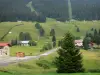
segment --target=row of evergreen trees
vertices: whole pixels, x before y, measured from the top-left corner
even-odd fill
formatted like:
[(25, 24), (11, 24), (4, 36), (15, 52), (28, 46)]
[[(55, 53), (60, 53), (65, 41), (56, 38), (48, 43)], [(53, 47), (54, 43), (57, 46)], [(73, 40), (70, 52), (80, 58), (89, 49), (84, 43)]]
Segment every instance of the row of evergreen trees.
[(91, 31), (94, 33), (86, 33), (86, 35), (83, 41), (83, 45), (86, 50), (89, 48), (89, 44), (92, 42), (93, 43), (97, 43), (95, 44), (100, 45), (100, 28), (99, 30), (92, 28), (91, 27)]

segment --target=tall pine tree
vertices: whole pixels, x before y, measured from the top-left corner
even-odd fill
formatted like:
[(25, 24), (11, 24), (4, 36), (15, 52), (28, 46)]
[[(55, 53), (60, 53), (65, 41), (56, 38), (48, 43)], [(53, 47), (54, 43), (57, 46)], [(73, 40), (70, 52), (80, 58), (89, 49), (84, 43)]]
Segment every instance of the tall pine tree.
[(99, 30), (99, 36), (100, 34), (100, 28)]
[(72, 34), (68, 32), (67, 34), (66, 32), (64, 39), (63, 37), (61, 47), (58, 51), (59, 57), (56, 57), (55, 61), (54, 62), (56, 65), (58, 74), (59, 73), (73, 73), (80, 72), (84, 72), (83, 66), (82, 63), (82, 58), (79, 48), (76, 48), (74, 42), (74, 38)]
[(57, 46), (56, 45), (56, 37), (54, 36), (52, 36), (53, 47)]
[(53, 29), (51, 29), (50, 34), (50, 36), (55, 36), (55, 30)]

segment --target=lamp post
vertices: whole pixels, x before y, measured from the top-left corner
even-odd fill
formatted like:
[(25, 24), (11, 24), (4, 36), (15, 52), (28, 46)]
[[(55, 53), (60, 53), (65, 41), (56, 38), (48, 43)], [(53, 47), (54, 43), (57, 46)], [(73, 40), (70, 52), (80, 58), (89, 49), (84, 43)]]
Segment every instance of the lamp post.
[(25, 24), (19, 24), (15, 25), (8, 30), (0, 39), (1, 42), (5, 37), (6, 35), (7, 37), (7, 33), (8, 35), (9, 33), (14, 27), (23, 25)]

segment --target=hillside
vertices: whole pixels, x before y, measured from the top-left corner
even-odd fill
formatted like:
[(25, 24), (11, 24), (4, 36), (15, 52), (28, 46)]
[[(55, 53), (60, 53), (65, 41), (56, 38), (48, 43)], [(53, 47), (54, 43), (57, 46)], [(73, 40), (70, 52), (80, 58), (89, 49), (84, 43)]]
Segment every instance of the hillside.
[[(54, 18), (58, 20), (64, 21), (68, 19), (68, 3), (67, 1), (69, 0), (0, 0), (0, 17), (1, 21), (15, 21), (20, 19), (21, 20), (28, 21), (26, 20), (38, 21), (42, 20), (40, 18), (44, 19), (43, 21), (44, 23), (45, 17), (45, 16), (50, 18)], [(71, 0), (72, 6), (73, 15), (73, 19), (84, 20), (84, 19), (87, 20), (93, 20), (97, 19), (96, 20), (100, 19), (99, 15), (100, 16), (99, 10), (100, 8), (100, 0)], [(31, 4), (31, 6), (29, 5), (29, 7), (27, 7), (27, 3), (28, 4)], [(36, 12), (33, 11), (35, 10)], [(38, 12), (38, 16), (37, 14)]]
[[(83, 38), (86, 33), (86, 32), (90, 32), (91, 27), (92, 28), (96, 29), (95, 28), (97, 29), (100, 28), (100, 21), (93, 21), (95, 22), (91, 21), (79, 21), (65, 22), (60, 22), (53, 19), (47, 19), (47, 22), (45, 23), (40, 23), (41, 26), (42, 24), (43, 29), (44, 27), (45, 33), (46, 33), (44, 38), (45, 40), (49, 38), (46, 37), (49, 37), (50, 33), (50, 29), (53, 28), (55, 29), (56, 33), (57, 39), (59, 39), (68, 31), (73, 32), (71, 33), (77, 37), (79, 37)], [(19, 33), (22, 32), (29, 32), (31, 35), (33, 39), (34, 40), (38, 40), (38, 37), (39, 33), (37, 29), (35, 27), (36, 22), (26, 22), (25, 21), (21, 22), (25, 25), (19, 26), (18, 26), (12, 29), (11, 31), (12, 33), (7, 35), (4, 40), (6, 41), (10, 41), (11, 40), (19, 37)], [(18, 22), (3, 22), (1, 23), (0, 24), (0, 37), (4, 35), (8, 30), (8, 29), (17, 24), (21, 24)], [(77, 25), (79, 27), (80, 31), (81, 32), (77, 32), (76, 29), (78, 29), (74, 26)]]

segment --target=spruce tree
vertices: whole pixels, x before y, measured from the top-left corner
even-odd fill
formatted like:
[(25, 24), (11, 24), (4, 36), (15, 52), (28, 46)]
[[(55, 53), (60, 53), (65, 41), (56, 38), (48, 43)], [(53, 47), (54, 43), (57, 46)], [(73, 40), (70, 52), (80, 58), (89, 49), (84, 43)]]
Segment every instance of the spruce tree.
[(22, 41), (24, 40), (24, 34), (25, 33), (21, 32), (19, 34), (19, 40)]
[(43, 28), (41, 26), (40, 30), (39, 28), (40, 36), (44, 36), (45, 32)]
[(97, 35), (97, 30), (95, 28), (94, 32), (94, 35)]
[(78, 26), (76, 31), (79, 32), (80, 32), (80, 30)]
[(83, 41), (83, 46), (85, 50), (88, 50), (89, 48), (90, 39), (89, 38), (91, 37), (85, 37)]
[(32, 40), (32, 38), (29, 32), (25, 32), (27, 33), (24, 33), (25, 40)]
[(96, 44), (97, 36), (98, 33), (96, 29), (94, 31), (94, 41)]
[(52, 42), (55, 42), (56, 41), (56, 37), (54, 35), (52, 38)]
[(93, 29), (95, 28), (91, 28), (91, 31), (95, 30)]
[(72, 34), (68, 32), (67, 34), (66, 32), (64, 39), (63, 37), (61, 47), (58, 51), (59, 57), (56, 57), (54, 62), (57, 68), (57, 72), (60, 73), (73, 73), (80, 72), (84, 72), (83, 66), (82, 63), (82, 58), (79, 48), (76, 48), (74, 42), (74, 38)]
[(54, 36), (52, 37), (53, 47), (57, 46), (56, 45), (56, 37)]
[(100, 34), (100, 28), (99, 30), (99, 36)]
[(51, 29), (50, 34), (50, 36), (55, 36), (55, 30), (53, 29)]
[(89, 35), (87, 31), (86, 33), (86, 37), (89, 37)]
[(95, 43), (98, 45), (100, 45), (100, 35), (96, 35), (95, 39)]
[(58, 42), (58, 46), (61, 46), (61, 42), (62, 43), (60, 39)]

